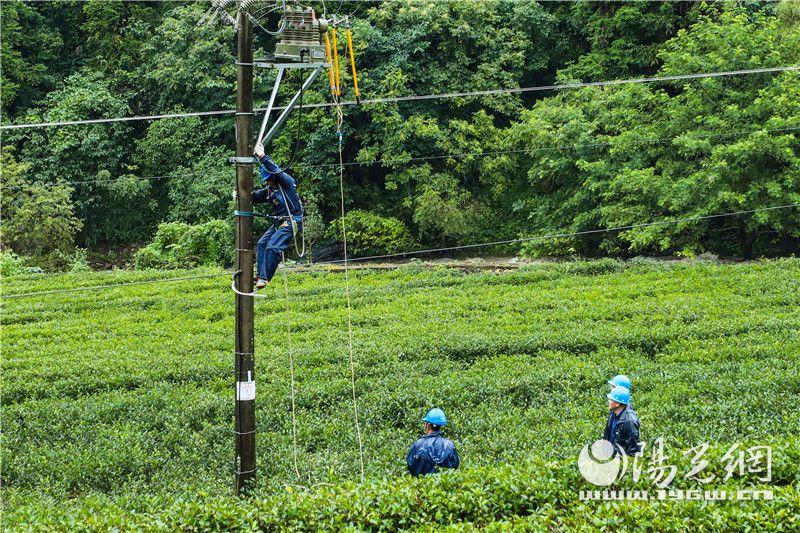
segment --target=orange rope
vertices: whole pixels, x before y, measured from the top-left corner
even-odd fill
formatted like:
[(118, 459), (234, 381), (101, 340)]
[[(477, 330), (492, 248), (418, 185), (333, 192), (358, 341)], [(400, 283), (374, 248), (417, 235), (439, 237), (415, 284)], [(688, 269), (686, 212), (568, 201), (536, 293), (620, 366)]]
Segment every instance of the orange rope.
[(335, 88), (336, 92), (335, 96), (341, 96), (340, 75), (338, 52), (338, 45), (336, 27), (331, 28), (332, 35), (333, 57), (333, 64), (335, 80)]

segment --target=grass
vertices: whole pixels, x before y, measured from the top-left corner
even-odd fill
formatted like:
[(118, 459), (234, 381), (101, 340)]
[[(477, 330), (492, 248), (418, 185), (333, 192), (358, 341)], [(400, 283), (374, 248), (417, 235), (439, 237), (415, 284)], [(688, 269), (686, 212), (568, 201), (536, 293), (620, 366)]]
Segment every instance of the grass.
[[(429, 270), (411, 266), (390, 272), (351, 272), (357, 383), (368, 484), (349, 484), (358, 474), (346, 339), (346, 312), (342, 274), (323, 272), (289, 274), (297, 395), (300, 480), (293, 473), (285, 303), (280, 276), (267, 292), (276, 298), (256, 301), (256, 328), (258, 485), (252, 500), (231, 500), (233, 391), (233, 295), (224, 276), (3, 300), (2, 316), (3, 517), (4, 527), (142, 527), (146, 528), (285, 527), (315, 528), (348, 525), (389, 529), (461, 521), (465, 529), (490, 524), (497, 528), (584, 527), (618, 513), (622, 529), (639, 515), (654, 526), (670, 518), (679, 526), (698, 511), (695, 504), (646, 511), (627, 504), (580, 504), (574, 496), (582, 482), (573, 461), (581, 447), (600, 437), (605, 419), (605, 380), (620, 371), (634, 378), (633, 396), (646, 442), (663, 435), (675, 453), (700, 443), (770, 442), (784, 458), (774, 476), (779, 499), (768, 505), (718, 506), (712, 528), (766, 517), (797, 520), (798, 468), (785, 458), (797, 455), (800, 424), (800, 260), (789, 259), (745, 264), (619, 262), (611, 261), (536, 265), (509, 272), (468, 273), (444, 268)], [(419, 431), (419, 419), (432, 404), (444, 408), (452, 422), (448, 429), (463, 459), (463, 471), (433, 480), (404, 479), (404, 453)], [(34, 291), (109, 284), (214, 272), (165, 272), (151, 271), (8, 278), (3, 283), (4, 296)], [(438, 492), (472, 494), (428, 514), (407, 503)], [(488, 483), (512, 485), (495, 493)]]

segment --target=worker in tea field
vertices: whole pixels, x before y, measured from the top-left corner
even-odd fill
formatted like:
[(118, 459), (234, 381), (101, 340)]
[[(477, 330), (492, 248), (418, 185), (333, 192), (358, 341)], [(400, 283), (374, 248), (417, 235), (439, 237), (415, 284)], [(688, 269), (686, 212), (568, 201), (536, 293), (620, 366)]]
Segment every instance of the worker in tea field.
[[(632, 389), (632, 385), (631, 381), (629, 377), (625, 375), (617, 375), (607, 382), (610, 385), (612, 389), (617, 386), (621, 386), (627, 388), (630, 392)], [(629, 408), (633, 409), (633, 404), (632, 402), (628, 404)]]
[(613, 444), (615, 455), (620, 449), (627, 455), (634, 455), (640, 450), (639, 437), (639, 419), (631, 404), (631, 394), (628, 388), (618, 385), (613, 388), (607, 395), (608, 407), (610, 411), (603, 438)]
[(454, 469), (459, 467), (460, 461), (457, 451), (453, 442), (441, 435), (441, 428), (448, 423), (445, 414), (440, 408), (434, 408), (429, 410), (423, 419), (425, 435), (418, 439), (410, 448), (406, 460), (409, 473), (413, 476), (425, 475), (437, 472), (439, 468), (450, 468)]
[(629, 391), (632, 390), (631, 381), (629, 377), (625, 375), (617, 375), (610, 379), (607, 383), (613, 388), (617, 386), (622, 386), (628, 389)]
[(264, 288), (273, 277), (284, 253), (294, 238), (296, 246), (297, 232), (302, 231), (303, 207), (297, 191), (295, 180), (285, 172), (266, 154), (262, 145), (256, 145), (255, 152), (261, 162), (261, 179), (267, 186), (253, 192), (253, 204), (268, 203), (273, 204), (272, 225), (257, 242), (257, 276), (255, 280), (256, 289)]

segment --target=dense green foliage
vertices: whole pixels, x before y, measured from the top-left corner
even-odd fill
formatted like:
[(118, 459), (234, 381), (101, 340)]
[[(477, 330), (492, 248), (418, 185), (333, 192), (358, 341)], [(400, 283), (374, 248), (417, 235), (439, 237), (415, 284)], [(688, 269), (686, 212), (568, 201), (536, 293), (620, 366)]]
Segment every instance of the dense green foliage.
[(74, 252), (76, 235), (83, 223), (75, 215), (73, 206), (70, 198), (72, 190), (68, 184), (49, 186), (25, 181), (24, 175), (28, 170), (29, 165), (17, 162), (10, 147), (5, 147), (0, 156), (4, 191), (1, 198), (0, 239), (0, 247), (9, 250), (21, 250), (32, 257), (42, 266), (48, 268), (64, 268), (70, 264), (69, 257)]
[(233, 235), (232, 226), (223, 220), (212, 220), (195, 226), (180, 222), (164, 223), (159, 225), (153, 242), (138, 250), (134, 256), (137, 268), (181, 268), (197, 266), (227, 266), (233, 263), (233, 251), (229, 245)]
[(14, 276), (27, 273), (41, 273), (42, 269), (38, 267), (34, 267), (27, 265), (27, 260), (8, 250), (2, 250), (0, 253), (0, 275), (4, 277)]
[[(414, 249), (415, 244), (405, 224), (401, 221), (392, 217), (383, 217), (363, 210), (354, 210), (347, 213), (345, 217), (345, 223), (348, 246), (348, 255), (359, 256), (365, 256), (397, 253)], [(342, 227), (342, 221), (341, 217), (332, 222), (326, 233), (326, 237), (337, 242), (343, 242)]]
[[(800, 202), (800, 146), (796, 137), (800, 120), (800, 76), (788, 76), (742, 79), (710, 79), (682, 89), (642, 85), (607, 90), (594, 88), (565, 93), (537, 104), (512, 127), (510, 147), (530, 149), (527, 155), (511, 158), (504, 168), (512, 175), (525, 171), (534, 193), (516, 206), (539, 228), (578, 231), (635, 224), (645, 221), (701, 216)], [(665, 45), (659, 54), (662, 65), (660, 72), (667, 75), (796, 64), (800, 58), (800, 32), (779, 33), (782, 22), (776, 19), (751, 21), (745, 14), (723, 13), (717, 24), (704, 17), (696, 25)], [(691, 254), (712, 250), (751, 256), (756, 243), (763, 247), (784, 237), (799, 237), (800, 219), (797, 210), (752, 213), (733, 218), (641, 228), (563, 243), (582, 253), (591, 253), (597, 248), (613, 255), (628, 252), (680, 252)], [(552, 243), (535, 243), (531, 250), (550, 249)], [(558, 146), (581, 146), (578, 150), (558, 150)], [(771, 236), (757, 242), (759, 234)]]
[[(346, 167), (346, 206), (401, 220), (421, 245), (454, 245), (573, 230), (582, 230), (798, 202), (798, 73), (793, 72), (642, 85), (366, 105), (345, 108), (345, 161), (363, 163)], [(800, 30), (797, 2), (545, 2), (502, 0), (418, 0), (406, 2), (342, 2), (340, 13), (353, 13), (361, 86), (364, 98), (546, 85), (558, 81), (584, 81), (798, 64)], [(234, 107), (235, 51), (232, 27), (197, 24), (208, 2), (134, 2), (91, 0), (85, 2), (29, 3), (2, 1), (3, 121), (47, 121), (223, 109)], [(231, 209), (233, 127), (230, 116), (7, 131), (3, 143), (14, 146), (28, 184), (69, 184), (69, 202), (81, 225), (76, 244), (83, 247), (150, 243), (159, 223), (179, 221), (194, 224), (227, 217)], [(795, 209), (556, 241), (539, 242), (525, 250), (532, 254), (619, 255), (661, 253), (782, 254), (798, 250), (798, 213)], [(340, 214), (333, 117), (331, 109), (307, 109), (296, 174), (307, 207), (314, 216), (312, 241)], [(297, 124), (295, 115), (269, 149), (279, 162), (289, 161)], [(256, 105), (264, 103), (275, 73), (259, 70), (256, 83)], [(309, 104), (328, 101), (326, 83), (322, 80), (304, 95)], [(38, 256), (37, 250), (22, 242), (13, 245), (17, 254)], [(273, 42), (259, 35), (257, 56), (271, 49)], [(295, 89), (297, 72), (287, 78), (282, 98)]]
[[(4, 282), (2, 390), (4, 526), (108, 528), (112, 526), (183, 529), (304, 527), (337, 529), (349, 524), (390, 529), (450, 522), (536, 529), (583, 527), (633, 528), (642, 523), (667, 530), (703, 524), (712, 529), (796, 527), (799, 512), (800, 354), (800, 260), (784, 260), (725, 265), (701, 262), (657, 263), (648, 260), (529, 265), (516, 271), (469, 274), (455, 269), (425, 269), (413, 265), (390, 272), (351, 271), (357, 386), (366, 457), (367, 484), (346, 483), (358, 475), (358, 457), (353, 429), (343, 276), (322, 270), (288, 275), (297, 387), (299, 480), (294, 475), (291, 456), (291, 409), (283, 287), (275, 286), (256, 306), (257, 400), (259, 480), (253, 500), (231, 500), (233, 310), (227, 275), (218, 271), (193, 271), (218, 277), (20, 298), (15, 293), (160, 279), (167, 274), (153, 271), (15, 277)], [(578, 502), (577, 491), (583, 487), (573, 460), (581, 447), (600, 436), (605, 420), (605, 380), (620, 371), (634, 379), (634, 398), (646, 442), (662, 435), (673, 448), (673, 461), (688, 464), (677, 451), (708, 441), (721, 450), (735, 442), (775, 445), (774, 502), (751, 503), (596, 504)], [(442, 405), (452, 422), (448, 429), (463, 458), (462, 471), (424, 480), (403, 479), (403, 459), (427, 406)], [(298, 486), (331, 483), (306, 491)]]
[[(794, 442), (777, 450), (788, 458), (782, 466), (788, 477), (773, 489), (775, 501), (702, 503), (694, 501), (653, 504), (630, 502), (603, 505), (578, 501), (575, 489), (583, 484), (572, 463), (531, 461), (521, 465), (485, 467), (419, 480), (407, 478), (374, 480), (362, 485), (346, 483), (309, 490), (288, 485), (280, 494), (247, 498), (192, 496), (176, 503), (153, 498), (132, 510), (102, 497), (94, 498), (91, 505), (59, 507), (41, 515), (39, 510), (28, 510), (18, 517), (37, 528), (143, 529), (148, 530), (174, 529), (198, 531), (338, 531), (348, 528), (389, 531), (420, 529), (424, 531), (470, 531), (486, 528), (490, 531), (593, 531), (610, 529), (630, 531), (659, 527), (669, 531), (728, 531), (752, 529), (762, 531), (790, 531), (799, 527), (800, 493), (790, 484), (799, 480), (797, 465), (800, 458), (800, 445)], [(680, 460), (675, 462), (688, 469), (689, 465)], [(98, 506), (105, 512), (96, 514)]]

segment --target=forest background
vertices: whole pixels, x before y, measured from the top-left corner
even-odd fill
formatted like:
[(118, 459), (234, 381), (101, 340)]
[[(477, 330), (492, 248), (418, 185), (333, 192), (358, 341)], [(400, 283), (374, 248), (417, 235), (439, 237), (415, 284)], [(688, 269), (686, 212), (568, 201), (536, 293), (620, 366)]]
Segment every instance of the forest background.
[[(665, 82), (346, 106), (344, 145), (347, 221), (357, 255), (569, 233), (800, 203), (800, 72), (792, 71)], [(362, 95), (364, 99), (788, 66), (797, 65), (800, 52), (800, 2), (549, 2), (490, 0), (329, 2), (309, 2), (320, 12), (351, 14)], [(2, 130), (2, 251), (4, 267), (51, 270), (128, 264), (143, 267), (182, 267), (232, 261), (233, 119), (228, 115)], [(67, 1), (51, 2), (2, 2), (2, 123), (16, 124), (232, 109), (235, 105), (235, 44), (233, 27), (198, 23), (209, 4), (203, 1)], [(607, 256), (716, 254), (741, 257), (789, 255), (800, 250), (800, 210), (788, 208), (525, 243), (502, 251), (530, 256)], [(283, 165), (298, 148), (293, 170), (307, 210), (306, 236), (316, 250), (338, 240), (339, 192), (334, 116), (332, 108), (310, 108), (294, 114), (268, 151)], [(256, 69), (256, 107), (265, 105), (275, 72)], [(303, 95), (305, 104), (331, 100), (325, 76)], [(259, 35), (256, 57), (265, 56), (275, 42)], [(284, 84), (283, 99), (296, 89), (296, 71)], [(350, 77), (344, 73), (345, 99), (353, 98)]]

